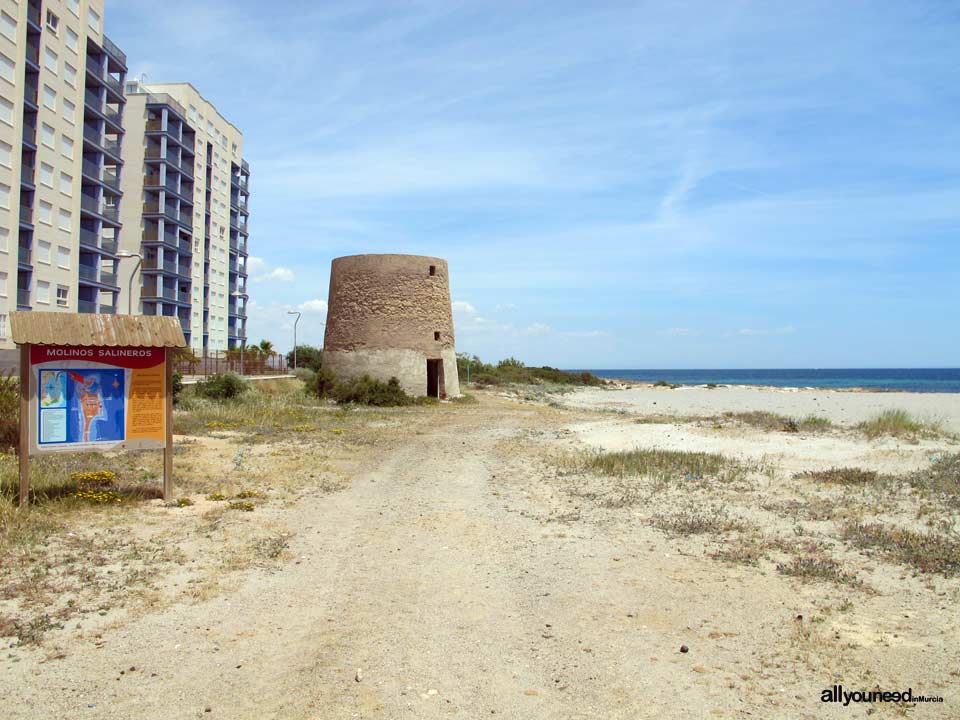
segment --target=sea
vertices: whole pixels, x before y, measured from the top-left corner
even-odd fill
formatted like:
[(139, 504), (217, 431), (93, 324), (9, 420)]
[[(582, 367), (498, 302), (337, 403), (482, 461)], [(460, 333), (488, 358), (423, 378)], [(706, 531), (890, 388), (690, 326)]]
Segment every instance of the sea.
[(711, 383), (719, 385), (756, 385), (780, 387), (847, 388), (862, 388), (890, 391), (960, 393), (960, 368), (922, 368), (918, 369), (902, 368), (884, 369), (592, 369), (591, 372), (600, 377), (652, 383), (662, 380), (672, 384), (691, 385), (703, 385)]

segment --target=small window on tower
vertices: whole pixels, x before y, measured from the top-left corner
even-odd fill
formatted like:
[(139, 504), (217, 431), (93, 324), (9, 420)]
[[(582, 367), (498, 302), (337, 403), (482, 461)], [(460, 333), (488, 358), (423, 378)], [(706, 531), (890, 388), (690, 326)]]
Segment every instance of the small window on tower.
[(430, 266), (429, 267), (429, 275), (431, 276), (435, 276), (436, 274), (436, 266), (432, 265)]
[(439, 331), (435, 331), (434, 334), (434, 340), (436, 341), (440, 341), (441, 337), (441, 333)]

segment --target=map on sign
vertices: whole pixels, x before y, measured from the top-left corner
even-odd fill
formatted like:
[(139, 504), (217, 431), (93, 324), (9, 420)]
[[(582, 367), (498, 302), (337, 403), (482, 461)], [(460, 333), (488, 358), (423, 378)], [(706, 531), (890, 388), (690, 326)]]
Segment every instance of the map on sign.
[(125, 378), (123, 369), (58, 369), (40, 371), (39, 383), (40, 391), (40, 416), (39, 443), (82, 443), (124, 440), (125, 434)]

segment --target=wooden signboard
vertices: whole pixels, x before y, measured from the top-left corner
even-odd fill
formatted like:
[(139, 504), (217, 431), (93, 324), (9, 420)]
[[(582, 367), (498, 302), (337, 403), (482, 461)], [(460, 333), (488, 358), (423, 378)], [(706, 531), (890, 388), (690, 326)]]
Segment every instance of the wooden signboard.
[[(155, 338), (171, 331), (168, 321), (176, 322), (175, 318), (97, 316), (96, 322), (85, 316), (73, 316), (84, 332), (57, 333), (66, 343), (50, 343), (51, 323), (62, 326), (71, 317), (62, 312), (51, 320), (52, 313), (16, 313), (14, 319), (14, 341), (20, 345), (20, 506), (26, 505), (29, 495), (29, 457), (49, 453), (161, 448), (164, 452), (163, 473), (163, 493), (166, 500), (172, 499), (172, 348), (186, 346), (178, 322), (175, 329), (179, 336), (166, 345), (134, 344), (155, 342)], [(86, 337), (92, 325), (95, 334), (103, 334), (105, 342)], [(69, 343), (79, 337), (94, 343)]]

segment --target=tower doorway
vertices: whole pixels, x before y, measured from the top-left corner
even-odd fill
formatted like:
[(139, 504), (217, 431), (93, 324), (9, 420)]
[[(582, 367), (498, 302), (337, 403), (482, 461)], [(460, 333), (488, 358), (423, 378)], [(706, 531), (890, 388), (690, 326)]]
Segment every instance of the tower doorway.
[(432, 397), (440, 398), (445, 395), (444, 388), (444, 380), (443, 363), (442, 359), (427, 359), (427, 396)]

